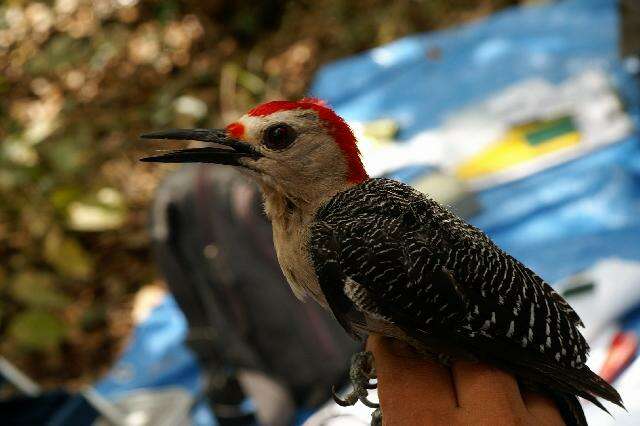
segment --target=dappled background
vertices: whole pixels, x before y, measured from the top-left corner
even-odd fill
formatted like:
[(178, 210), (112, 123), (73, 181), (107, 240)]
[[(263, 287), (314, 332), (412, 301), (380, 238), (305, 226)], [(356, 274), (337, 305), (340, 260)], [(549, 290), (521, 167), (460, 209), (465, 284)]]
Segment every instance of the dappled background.
[(156, 185), (168, 168), (139, 163), (137, 159), (155, 146), (137, 141), (139, 132), (171, 127), (217, 127), (233, 119), (255, 103), (271, 98), (295, 98), (303, 95), (316, 69), (322, 64), (404, 36), (474, 19), (519, 1), (513, 0), (429, 0), (399, 1), (363, 0), (231, 2), (211, 1), (62, 0), (38, 2), (8, 0), (0, 6), (0, 352), (42, 384), (77, 385), (91, 381), (105, 371), (122, 346), (130, 330), (132, 300), (137, 290), (157, 280), (151, 257), (147, 229), (148, 207)]

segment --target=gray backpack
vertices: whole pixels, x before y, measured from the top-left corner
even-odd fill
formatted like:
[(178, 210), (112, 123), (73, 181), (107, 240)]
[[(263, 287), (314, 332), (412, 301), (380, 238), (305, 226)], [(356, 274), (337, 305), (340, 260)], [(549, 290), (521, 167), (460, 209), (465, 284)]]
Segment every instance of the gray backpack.
[(270, 225), (264, 214), (258, 189), (243, 176), (231, 168), (203, 165), (183, 167), (169, 177), (158, 190), (152, 215), (152, 236), (159, 268), (189, 323), (189, 342), (209, 378), (211, 399), (228, 401), (241, 398), (232, 373), (240, 369), (257, 370), (278, 381), (289, 389), (298, 406), (312, 407), (329, 399), (331, 386), (344, 382), (349, 357), (360, 345), (349, 338), (330, 315), (312, 301), (302, 303), (295, 298), (285, 281), (276, 260)]

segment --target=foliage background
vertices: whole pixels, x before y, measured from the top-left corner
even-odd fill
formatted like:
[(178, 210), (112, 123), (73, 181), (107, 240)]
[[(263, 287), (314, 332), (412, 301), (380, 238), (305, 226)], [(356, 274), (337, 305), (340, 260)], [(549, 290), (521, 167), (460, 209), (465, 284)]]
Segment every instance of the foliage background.
[(435, 29), (482, 16), (519, 0), (406, 0), (390, 2), (380, 0), (266, 1), (82, 0), (29, 1), (9, 0), (0, 5), (0, 352), (42, 384), (78, 385), (97, 378), (117, 355), (130, 330), (130, 304), (136, 289), (156, 279), (146, 229), (148, 204), (165, 168), (136, 161), (155, 147), (137, 140), (138, 133), (172, 127), (217, 127), (235, 118), (255, 103), (271, 98), (296, 98), (304, 93), (317, 66), (415, 32)]

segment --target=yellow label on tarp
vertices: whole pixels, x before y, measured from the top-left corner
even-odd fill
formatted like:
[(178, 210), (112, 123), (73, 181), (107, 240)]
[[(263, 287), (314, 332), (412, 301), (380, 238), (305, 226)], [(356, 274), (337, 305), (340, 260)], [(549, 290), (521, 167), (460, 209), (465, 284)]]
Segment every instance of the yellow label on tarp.
[(485, 177), (494, 173), (501, 172), (545, 155), (576, 145), (580, 142), (581, 135), (570, 116), (565, 116), (557, 119), (531, 122), (514, 127), (507, 132), (503, 138), (493, 144), (483, 151), (471, 157), (457, 168), (457, 176), (462, 179), (471, 179)]

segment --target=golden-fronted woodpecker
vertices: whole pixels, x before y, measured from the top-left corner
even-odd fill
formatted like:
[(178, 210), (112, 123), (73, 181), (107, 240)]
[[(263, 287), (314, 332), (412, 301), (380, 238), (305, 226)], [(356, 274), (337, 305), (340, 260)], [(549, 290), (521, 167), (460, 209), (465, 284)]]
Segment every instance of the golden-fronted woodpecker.
[[(300, 298), (309, 296), (331, 311), (346, 331), (355, 337), (375, 333), (403, 340), (425, 355), (430, 355), (445, 363), (454, 358), (480, 360), (512, 373), (523, 387), (548, 395), (556, 402), (566, 424), (587, 424), (577, 395), (603, 408), (597, 397), (622, 405), (618, 392), (585, 365), (589, 347), (578, 329), (583, 322), (565, 300), (531, 270), (496, 246), (481, 230), (471, 226), (428, 197), (395, 180), (369, 178), (363, 166), (354, 135), (343, 119), (318, 100), (304, 99), (300, 101), (274, 101), (260, 105), (224, 129), (171, 130), (145, 134), (143, 138), (205, 141), (218, 146), (178, 150), (147, 158), (142, 161), (179, 163), (192, 162), (235, 165), (258, 183), (264, 195), (265, 210), (272, 223), (274, 242), (280, 266), (294, 293)], [(370, 353), (354, 357), (352, 368), (353, 392), (338, 403), (349, 404), (359, 401), (376, 408), (367, 398), (368, 380), (374, 376)]]

